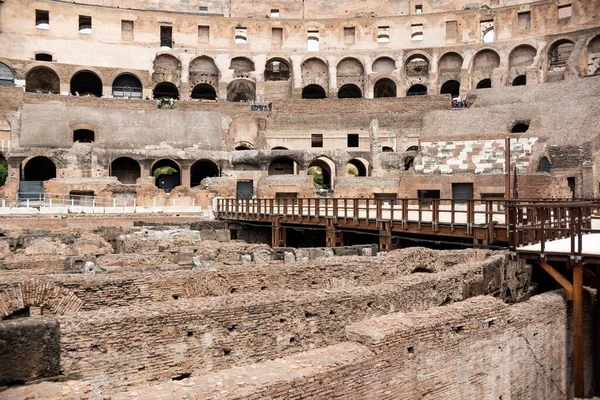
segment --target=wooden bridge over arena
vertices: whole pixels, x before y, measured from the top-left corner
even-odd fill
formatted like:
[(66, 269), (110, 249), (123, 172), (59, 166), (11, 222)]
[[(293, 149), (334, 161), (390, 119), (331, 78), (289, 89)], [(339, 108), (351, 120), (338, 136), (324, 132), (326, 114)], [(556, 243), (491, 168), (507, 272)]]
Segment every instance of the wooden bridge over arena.
[[(461, 239), (476, 246), (510, 249), (514, 257), (535, 265), (547, 272), (560, 287), (564, 288), (567, 298), (572, 304), (573, 365), (574, 397), (584, 398), (585, 355), (584, 348), (584, 286), (596, 289), (595, 315), (596, 325), (596, 354), (587, 356), (596, 357), (596, 365), (600, 365), (600, 200), (530, 199), (506, 200), (382, 199), (360, 198), (296, 198), (290, 199), (218, 199), (215, 214), (216, 218), (233, 222), (270, 226), (273, 247), (286, 247), (286, 229), (301, 226), (325, 231), (327, 247), (342, 246), (344, 233), (356, 231), (378, 236), (380, 251), (387, 251), (394, 248), (394, 238), (428, 235), (443, 238)], [(596, 393), (600, 395), (600, 368), (596, 367), (598, 386)]]

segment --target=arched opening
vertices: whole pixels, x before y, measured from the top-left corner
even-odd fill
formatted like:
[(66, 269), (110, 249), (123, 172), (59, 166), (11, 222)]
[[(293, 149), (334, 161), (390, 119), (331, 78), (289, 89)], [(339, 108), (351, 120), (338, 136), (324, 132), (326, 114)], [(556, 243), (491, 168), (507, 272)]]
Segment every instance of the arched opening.
[(246, 141), (243, 141), (236, 143), (234, 149), (237, 151), (241, 151), (254, 150), (255, 148), (255, 146), (251, 143)]
[(227, 91), (227, 101), (232, 102), (242, 102), (253, 101), (255, 100), (256, 92), (255, 83), (251, 81), (244, 79), (233, 80), (228, 86)]
[[(499, 67), (500, 63), (500, 56), (494, 50), (488, 49), (484, 49), (477, 53), (474, 58), (472, 68), (472, 84), (475, 85), (476, 81), (478, 88), (487, 88), (491, 87), (491, 81), (495, 69)], [(484, 82), (482, 87), (478, 86), (483, 80)], [(488, 84), (486, 80), (489, 80), (489, 86), (484, 86)]]
[(362, 160), (357, 159), (353, 159), (347, 162), (346, 169), (346, 175), (351, 176), (366, 177), (368, 174), (368, 168)]
[(93, 130), (85, 129), (78, 129), (73, 131), (73, 142), (87, 143), (91, 143), (94, 142), (95, 136), (95, 134)]
[(213, 59), (207, 56), (201, 56), (196, 58), (190, 63), (189, 72), (189, 79), (190, 87), (194, 88), (192, 94), (192, 98), (198, 98), (202, 99), (207, 97), (193, 97), (198, 85), (205, 84), (213, 88), (219, 87), (218, 86), (219, 71)]
[(279, 59), (274, 59), (268, 61), (265, 68), (265, 81), (284, 81), (290, 79), (290, 68), (287, 62)]
[(168, 54), (158, 54), (155, 58), (153, 65), (152, 81), (156, 83), (165, 82), (178, 82), (181, 76), (181, 62), (177, 58), (172, 55)]
[(36, 53), (35, 56), (35, 60), (38, 61), (52, 62), (53, 58), (54, 57), (50, 54), (46, 53)]
[(302, 90), (302, 98), (305, 99), (323, 99), (327, 98), (324, 88), (319, 85), (313, 84), (305, 86)]
[(0, 62), (0, 86), (14, 86), (14, 74), (11, 68), (9, 67), (5, 64)]
[(409, 156), (404, 159), (404, 170), (407, 171), (411, 170), (414, 166), (414, 158), (413, 156)]
[(216, 91), (214, 87), (208, 84), (200, 84), (196, 85), (192, 91), (191, 98), (194, 99), (212, 100), (216, 100), (217, 96)]
[(308, 175), (312, 176), (315, 186), (319, 189), (331, 189), (333, 185), (333, 178), (335, 170), (335, 166), (333, 162), (327, 158), (323, 157), (319, 157), (311, 162), (307, 171)]
[(356, 85), (352, 84), (346, 84), (341, 87), (338, 92), (338, 99), (353, 98), (362, 98), (362, 92), (360, 88)]
[(45, 67), (36, 67), (29, 71), (26, 76), (26, 92), (60, 94), (60, 81), (58, 75), (52, 69)]
[[(302, 87), (306, 87), (312, 85), (321, 86), (321, 88), (329, 88), (329, 73), (327, 64), (319, 58), (314, 57), (304, 61), (301, 66)], [(326, 90), (324, 97), (315, 97), (318, 98), (324, 98), (328, 96)]]
[(413, 152), (418, 152), (419, 149), (418, 146), (417, 146), (414, 145), (409, 147), (405, 150), (408, 152), (415, 151)]
[(88, 71), (82, 71), (77, 73), (71, 78), (70, 85), (70, 91), (72, 95), (102, 97), (102, 89), (103, 85), (101, 80), (95, 73)]
[(56, 177), (56, 167), (53, 161), (46, 157), (42, 156), (38, 156), (32, 158), (25, 162), (25, 164), (22, 169), (23, 173), (22, 181), (46, 181), (52, 179)]
[(375, 83), (374, 88), (374, 98), (382, 98), (397, 97), (397, 92), (396, 85), (394, 81), (388, 78), (382, 78)]
[(153, 91), (153, 95), (154, 99), (179, 99), (179, 92), (177, 87), (173, 83), (167, 82), (162, 82), (155, 86)]
[(179, 165), (175, 161), (168, 159), (161, 159), (154, 164), (152, 168), (152, 175), (155, 179), (155, 183), (157, 187), (168, 192), (181, 184), (181, 174)]
[(445, 82), (442, 86), (440, 90), (440, 94), (449, 94), (453, 97), (455, 97), (459, 96), (460, 90), (460, 82), (454, 80), (450, 80), (450, 81)]
[(476, 87), (478, 89), (491, 88), (492, 86), (491, 79), (482, 79), (484, 80), (479, 81)]
[(268, 171), (268, 175), (280, 175), (295, 174), (295, 162), (291, 158), (285, 157), (278, 157), (269, 164)]
[(513, 79), (512, 86), (517, 86), (526, 85), (527, 82), (526, 75), (519, 75), (514, 80)]
[(411, 86), (407, 91), (407, 96), (414, 96), (427, 95), (427, 87), (423, 85), (419, 84), (418, 84)]
[(195, 187), (201, 185), (202, 180), (209, 177), (219, 177), (219, 166), (212, 161), (208, 160), (199, 160), (192, 165), (191, 170), (191, 181), (190, 186)]
[(249, 59), (244, 57), (236, 57), (231, 60), (229, 69), (233, 70), (234, 78), (249, 78), (250, 72), (255, 71), (254, 63)]
[(569, 59), (573, 51), (574, 47), (574, 43), (568, 40), (564, 39), (556, 42), (551, 45), (548, 52), (549, 66), (550, 70), (557, 68), (562, 68), (566, 66)]
[(117, 177), (118, 181), (124, 184), (136, 184), (137, 179), (141, 177), (141, 170), (140, 166), (138, 162), (128, 157), (121, 157), (116, 159), (111, 163), (110, 174), (112, 176)]
[(519, 122), (514, 124), (511, 130), (511, 133), (524, 133), (528, 131), (529, 127), (529, 122)]
[(551, 165), (548, 158), (546, 157), (542, 157), (539, 162), (538, 166), (538, 170), (539, 172), (543, 172), (550, 173), (551, 171)]
[(445, 54), (440, 57), (438, 65), (438, 78), (440, 82), (445, 82), (451, 80), (460, 82), (463, 62), (463, 58), (458, 53), (450, 52)]
[(285, 151), (289, 150), (288, 148), (281, 146), (278, 146), (274, 147), (270, 150), (285, 150)]
[(382, 152), (394, 152), (394, 149), (391, 147), (387, 146), (383, 146), (382, 148)]
[(429, 63), (425, 57), (421, 55), (414, 55), (409, 57), (406, 63), (405, 68), (405, 75), (408, 77), (427, 77), (429, 72)]
[(395, 69), (395, 60), (389, 57), (381, 57), (377, 59), (376, 59), (372, 65), (372, 69), (374, 73), (381, 73), (379, 72), (392, 73)]
[(600, 36), (598, 36), (590, 42), (588, 46), (587, 57), (587, 64), (588, 66), (587, 75), (596, 75), (600, 74)]
[(140, 99), (143, 98), (143, 92), (142, 85), (139, 79), (135, 76), (131, 74), (122, 74), (117, 77), (113, 82), (112, 89), (112, 93), (113, 97), (120, 98), (136, 98)]
[(7, 161), (4, 156), (0, 153), (0, 187), (4, 185), (8, 176), (8, 165)]

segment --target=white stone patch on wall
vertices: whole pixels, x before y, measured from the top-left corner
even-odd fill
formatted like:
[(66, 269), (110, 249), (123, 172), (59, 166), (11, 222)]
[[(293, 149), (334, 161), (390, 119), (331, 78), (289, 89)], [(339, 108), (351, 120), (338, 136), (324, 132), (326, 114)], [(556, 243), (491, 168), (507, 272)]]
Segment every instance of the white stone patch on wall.
[[(505, 163), (505, 139), (500, 139), (488, 140), (449, 141), (427, 142), (421, 142), (421, 149), (422, 157), (415, 167), (415, 171), (425, 174), (433, 174), (437, 173), (450, 174), (457, 172), (473, 172), (477, 174), (490, 173), (504, 173)], [(537, 137), (511, 139), (511, 162), (521, 170), (529, 167), (534, 144), (538, 141)]]

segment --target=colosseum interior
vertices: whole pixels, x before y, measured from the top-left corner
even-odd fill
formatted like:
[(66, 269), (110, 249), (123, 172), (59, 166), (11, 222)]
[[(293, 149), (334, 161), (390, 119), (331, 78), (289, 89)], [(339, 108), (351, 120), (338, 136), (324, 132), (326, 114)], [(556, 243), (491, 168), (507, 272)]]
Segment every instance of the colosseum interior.
[(600, 0), (0, 0), (0, 399), (129, 400), (158, 399), (492, 399), (496, 400), (593, 398), (600, 395), (600, 139)]

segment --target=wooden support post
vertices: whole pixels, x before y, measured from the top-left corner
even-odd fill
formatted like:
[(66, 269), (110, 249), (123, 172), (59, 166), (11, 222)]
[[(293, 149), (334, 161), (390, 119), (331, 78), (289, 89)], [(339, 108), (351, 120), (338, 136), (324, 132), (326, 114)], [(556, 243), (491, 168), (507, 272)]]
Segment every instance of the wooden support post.
[(573, 266), (573, 339), (574, 363), (573, 367), (574, 375), (574, 397), (579, 398), (584, 398), (585, 394), (584, 387), (584, 372), (585, 358), (584, 354), (583, 309), (583, 267), (580, 263)]
[(335, 222), (335, 218), (327, 218), (326, 223), (326, 247), (335, 247), (343, 245), (343, 236), (342, 232), (337, 231)]
[(285, 247), (286, 245), (286, 235), (285, 228), (281, 227), (281, 226), (278, 221), (274, 221), (272, 225), (272, 247)]
[(573, 286), (568, 279), (563, 276), (559, 271), (554, 268), (549, 264), (545, 262), (541, 261), (539, 264), (549, 275), (565, 289), (567, 296), (568, 301), (573, 299)]
[(386, 252), (391, 250), (391, 224), (388, 222), (382, 222), (380, 226), (379, 232), (380, 236), (379, 243), (380, 247), (380, 251), (385, 251)]

